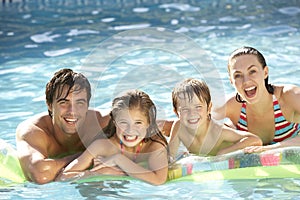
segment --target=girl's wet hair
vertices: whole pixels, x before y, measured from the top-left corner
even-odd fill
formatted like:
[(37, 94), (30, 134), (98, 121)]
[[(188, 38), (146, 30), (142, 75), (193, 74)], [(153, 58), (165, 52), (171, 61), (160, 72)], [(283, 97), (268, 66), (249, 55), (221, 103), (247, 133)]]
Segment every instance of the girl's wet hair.
[(147, 118), (149, 123), (149, 126), (147, 130), (147, 133), (144, 140), (146, 142), (150, 140), (155, 141), (161, 143), (165, 146), (167, 145), (167, 141), (160, 131), (157, 125), (156, 120), (156, 114), (157, 112), (156, 107), (150, 98), (149, 95), (142, 91), (138, 90), (129, 90), (114, 99), (112, 103), (112, 109), (110, 113), (111, 118), (107, 126), (103, 129), (104, 135), (108, 138), (112, 137), (116, 132), (116, 127), (114, 121), (115, 117), (118, 115), (119, 111), (126, 109), (137, 109), (141, 111)]
[(179, 99), (183, 99), (188, 98), (189, 101), (191, 101), (194, 95), (195, 94), (201, 102), (204, 102), (209, 106), (211, 102), (211, 97), (209, 88), (205, 82), (196, 79), (190, 78), (188, 78), (181, 82), (175, 86), (172, 92), (172, 96), (173, 108), (176, 114), (178, 115), (178, 110), (177, 110), (179, 102)]
[[(55, 73), (52, 79), (47, 83), (45, 92), (46, 96), (46, 101), (47, 105), (51, 105), (53, 102), (54, 98), (57, 99), (62, 98), (66, 98), (72, 90), (72, 92), (77, 91), (83, 90), (85, 89), (87, 93), (87, 101), (89, 105), (89, 103), (91, 96), (91, 88), (90, 84), (88, 80), (83, 74), (74, 72), (73, 70), (69, 69), (61, 69)], [(63, 95), (63, 90), (64, 88), (68, 88), (67, 92), (64, 97), (60, 97)], [(52, 117), (52, 113), (49, 109), (48, 112), (51, 118)]]
[[(257, 57), (258, 62), (262, 65), (263, 69), (267, 66), (264, 56), (256, 49), (252, 47), (248, 47), (246, 46), (237, 49), (232, 52), (228, 60), (228, 72), (230, 72), (230, 66), (231, 60), (239, 56), (244, 55), (253, 55)], [(273, 85), (269, 84), (268, 81), (268, 77), (266, 77), (265, 80), (265, 86), (267, 90), (270, 94), (274, 94), (274, 89)], [(237, 92), (236, 96), (236, 100), (241, 103), (243, 103), (245, 102)]]

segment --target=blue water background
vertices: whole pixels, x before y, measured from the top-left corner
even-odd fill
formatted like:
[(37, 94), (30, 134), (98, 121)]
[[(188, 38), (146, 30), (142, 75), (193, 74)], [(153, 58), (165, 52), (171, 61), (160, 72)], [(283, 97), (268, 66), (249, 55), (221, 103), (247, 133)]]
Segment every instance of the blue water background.
[[(0, 138), (15, 146), (15, 127), (23, 120), (37, 113), (47, 111), (45, 102), (44, 89), (47, 82), (59, 68), (68, 67), (86, 74), (91, 81), (94, 90), (91, 105), (102, 110), (107, 110), (114, 95), (123, 89), (137, 87), (145, 90), (156, 101), (160, 118), (173, 118), (170, 92), (175, 83), (186, 77), (205, 78), (211, 85), (215, 103), (234, 91), (229, 81), (226, 67), (228, 54), (236, 48), (247, 45), (257, 48), (264, 54), (270, 69), (270, 82), (278, 84), (286, 83), (299, 85), (300, 65), (300, 1), (262, 0), (228, 0), (220, 1), (212, 0), (188, 1), (104, 0), (100, 1), (92, 0), (35, 0), (15, 0), (0, 4), (0, 128)], [(42, 186), (28, 183), (0, 189), (0, 199), (53, 199), (57, 198), (74, 199), (102, 199), (107, 198), (142, 199), (259, 199), (275, 197), (279, 199), (298, 199), (300, 190), (300, 179), (267, 180), (216, 181), (201, 183), (192, 183), (188, 182), (172, 183), (156, 187), (139, 181), (107, 181), (99, 183), (74, 184), (64, 183), (51, 183)], [(174, 49), (170, 52), (163, 49), (147, 49), (139, 48), (129, 51), (130, 41), (161, 41), (159, 35), (145, 35), (132, 36), (135, 29), (149, 29), (159, 27), (168, 30), (172, 36), (185, 37), (192, 40), (198, 45), (195, 49), (200, 51), (192, 51), (191, 56), (205, 60), (206, 68), (202, 66), (200, 71)], [(120, 49), (124, 54), (116, 56), (105, 65), (97, 64), (91, 65), (89, 61), (99, 58), (99, 63), (104, 62), (105, 55), (97, 54), (99, 46), (105, 49), (104, 53)], [(206, 76), (205, 70), (210, 70), (212, 64), (217, 71), (213, 71), (213, 76)], [(121, 40), (115, 44), (117, 36), (121, 36)], [(161, 43), (168, 43), (165, 39)]]

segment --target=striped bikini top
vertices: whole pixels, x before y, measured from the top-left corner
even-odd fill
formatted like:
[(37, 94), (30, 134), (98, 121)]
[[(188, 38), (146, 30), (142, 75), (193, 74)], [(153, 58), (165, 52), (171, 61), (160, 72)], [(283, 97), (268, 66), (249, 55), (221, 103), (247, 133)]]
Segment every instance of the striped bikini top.
[[(300, 125), (297, 123), (287, 121), (283, 115), (279, 105), (278, 101), (274, 95), (273, 96), (273, 106), (274, 110), (275, 126), (275, 131), (274, 138), (271, 144), (275, 143), (280, 142), (288, 138), (292, 138), (299, 134), (300, 132)], [(246, 103), (243, 103), (239, 120), (237, 125), (237, 129), (239, 130), (248, 131), (247, 124), (246, 107)]]

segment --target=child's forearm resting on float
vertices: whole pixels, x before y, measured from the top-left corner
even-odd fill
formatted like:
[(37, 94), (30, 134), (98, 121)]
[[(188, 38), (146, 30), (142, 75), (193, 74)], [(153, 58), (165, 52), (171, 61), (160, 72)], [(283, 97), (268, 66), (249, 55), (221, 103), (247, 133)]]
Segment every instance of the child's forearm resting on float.
[[(148, 164), (150, 169), (154, 170), (150, 170), (143, 167), (134, 162), (124, 155), (122, 154), (116, 154), (104, 159), (103, 160), (103, 166), (109, 166), (107, 167), (117, 166), (127, 174), (132, 177), (140, 179), (155, 185), (163, 184), (166, 180), (167, 176), (168, 165), (167, 161), (168, 160), (163, 158), (167, 158), (167, 153), (165, 150), (159, 152), (153, 153), (149, 157)], [(158, 167), (159, 166), (154, 166), (150, 163), (157, 163), (154, 165), (161, 165)], [(93, 170), (97, 169), (97, 167), (94, 169)], [(162, 161), (165, 160), (165, 162)]]
[(225, 138), (226, 140), (234, 143), (234, 144), (230, 146), (220, 150), (217, 154), (217, 155), (224, 154), (238, 150), (243, 149), (246, 147), (251, 146), (262, 146), (262, 142), (260, 138), (257, 136), (253, 134), (241, 131), (237, 131), (241, 134), (241, 138), (237, 141), (231, 140), (230, 135), (225, 134), (230, 137)]

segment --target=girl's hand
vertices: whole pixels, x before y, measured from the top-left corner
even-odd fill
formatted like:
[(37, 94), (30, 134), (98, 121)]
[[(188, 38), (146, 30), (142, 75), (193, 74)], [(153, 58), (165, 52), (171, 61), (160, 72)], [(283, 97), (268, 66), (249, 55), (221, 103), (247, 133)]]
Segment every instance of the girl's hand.
[(101, 156), (97, 156), (97, 157), (93, 159), (93, 166), (96, 166), (104, 163), (102, 163), (103, 157)]
[(119, 155), (122, 155), (120, 154), (115, 154), (115, 155), (105, 158), (98, 156), (100, 157), (97, 157), (96, 163), (100, 163), (94, 167), (90, 170), (91, 172), (96, 171), (102, 168), (109, 167), (115, 167), (117, 166), (115, 160), (118, 159)]
[(113, 175), (126, 176), (127, 174), (120, 169), (116, 167), (104, 167), (96, 171), (90, 172), (94, 175)]

